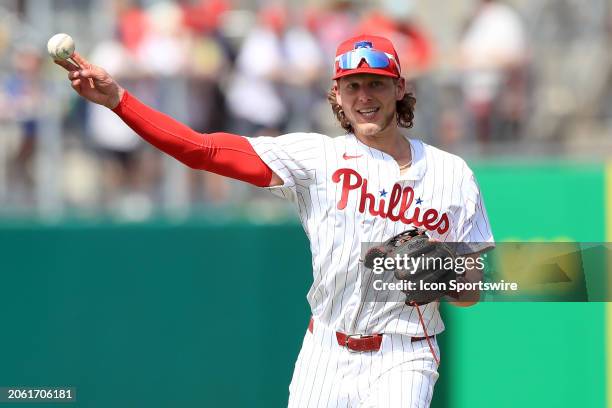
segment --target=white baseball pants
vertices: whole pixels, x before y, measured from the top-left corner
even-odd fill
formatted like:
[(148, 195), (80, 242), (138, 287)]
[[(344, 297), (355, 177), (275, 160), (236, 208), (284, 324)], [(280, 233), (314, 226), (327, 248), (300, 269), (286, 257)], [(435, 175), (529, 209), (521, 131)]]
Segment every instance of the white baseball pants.
[[(338, 344), (335, 331), (315, 321), (313, 334), (307, 330), (295, 367), (290, 387), (289, 408), (373, 408), (425, 408), (429, 407), (433, 394), (434, 385), (438, 377), (437, 366), (426, 340), (412, 342), (411, 337), (397, 334), (384, 334), (380, 350), (373, 352), (354, 352)], [(439, 348), (435, 338), (429, 338), (438, 356)]]

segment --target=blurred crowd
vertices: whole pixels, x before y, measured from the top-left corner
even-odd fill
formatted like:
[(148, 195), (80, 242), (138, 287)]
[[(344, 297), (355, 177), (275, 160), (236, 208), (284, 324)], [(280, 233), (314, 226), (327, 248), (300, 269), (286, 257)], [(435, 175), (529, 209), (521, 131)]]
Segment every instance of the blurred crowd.
[[(88, 49), (77, 48), (94, 63), (103, 67), (138, 98), (201, 132), (227, 131), (247, 136), (274, 135), (298, 131), (320, 132), (333, 136), (344, 132), (334, 120), (326, 100), (336, 45), (343, 39), (360, 32), (380, 34), (392, 39), (399, 53), (404, 74), (418, 101), (415, 128), (407, 131), (412, 136), (453, 152), (468, 147), (485, 154), (498, 143), (511, 143), (524, 139), (534, 99), (533, 51), (525, 18), (513, 6), (493, 0), (476, 0), (456, 31), (452, 52), (441, 53), (434, 27), (420, 21), (415, 0), (383, 0), (374, 7), (349, 1), (337, 0), (319, 6), (268, 4), (249, 10), (228, 0), (193, 0), (159, 1), (113, 0), (105, 38), (93, 38)], [(51, 164), (59, 168), (62, 207), (145, 217), (163, 204), (188, 211), (201, 205), (222, 205), (261, 199), (257, 192), (215, 175), (189, 171), (170, 161), (145, 144), (109, 110), (82, 101), (74, 94), (57, 98), (58, 87), (69, 89), (69, 84), (58, 79), (59, 68), (50, 64), (42, 44), (25, 44), (12, 48), (7, 45), (7, 34), (0, 30), (0, 51), (11, 64), (0, 68), (0, 204), (3, 208), (33, 208), (42, 197), (39, 176), (50, 162), (36, 159), (45, 131), (43, 116), (49, 111), (59, 113), (61, 149)], [(18, 7), (10, 10), (18, 21), (28, 19)], [(53, 111), (42, 107), (60, 101), (62, 105)]]

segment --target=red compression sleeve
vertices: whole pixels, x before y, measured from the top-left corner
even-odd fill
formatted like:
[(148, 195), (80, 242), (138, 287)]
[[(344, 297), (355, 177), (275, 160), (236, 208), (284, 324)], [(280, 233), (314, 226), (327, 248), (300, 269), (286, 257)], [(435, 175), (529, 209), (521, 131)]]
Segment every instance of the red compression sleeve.
[(272, 176), (272, 171), (260, 158), (246, 138), (234, 134), (222, 133), (201, 134), (184, 125), (168, 116), (149, 107), (125, 91), (121, 101), (113, 111), (141, 137), (162, 151), (174, 157), (191, 168), (205, 170), (263, 187), (269, 186)]

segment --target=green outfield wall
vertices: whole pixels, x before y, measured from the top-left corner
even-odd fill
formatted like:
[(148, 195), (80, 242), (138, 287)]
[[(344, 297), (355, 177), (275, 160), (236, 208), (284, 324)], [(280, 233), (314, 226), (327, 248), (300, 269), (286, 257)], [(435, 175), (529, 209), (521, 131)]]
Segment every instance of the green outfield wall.
[[(299, 224), (255, 225), (237, 220), (224, 224), (196, 221), (174, 224), (162, 221), (135, 225), (68, 222), (56, 225), (6, 223), (0, 229), (2, 281), (0, 288), (0, 315), (3, 327), (0, 339), (0, 386), (76, 386), (78, 403), (64, 406), (95, 407), (280, 407), (286, 405), (290, 376), (309, 317), (305, 296), (312, 280), (307, 240)], [(433, 405), (438, 408), (519, 407), (605, 407), (605, 304), (522, 303), (484, 303), (471, 308), (442, 307), (448, 329), (441, 337), (442, 365)], [(556, 162), (544, 164), (475, 164), (496, 239), (605, 241), (605, 166)]]
[[(445, 382), (451, 399), (448, 406), (464, 408), (483, 407), (606, 407), (606, 372), (605, 303), (483, 303), (470, 308), (462, 309), (445, 305), (444, 313), (447, 323)], [(485, 200), (493, 231), (498, 241), (565, 241), (606, 242), (606, 226), (605, 167), (601, 165), (556, 162), (558, 163), (484, 164), (474, 166)]]

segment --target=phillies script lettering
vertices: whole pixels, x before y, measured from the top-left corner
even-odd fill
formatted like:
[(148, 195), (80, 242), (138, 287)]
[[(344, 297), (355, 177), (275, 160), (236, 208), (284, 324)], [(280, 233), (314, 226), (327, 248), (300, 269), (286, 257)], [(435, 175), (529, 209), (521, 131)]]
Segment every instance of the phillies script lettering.
[(351, 190), (360, 190), (359, 212), (364, 213), (367, 205), (368, 210), (371, 215), (389, 219), (395, 222), (400, 221), (405, 224), (423, 227), (429, 230), (437, 230), (438, 233), (443, 234), (448, 231), (450, 225), (448, 216), (445, 212), (441, 216), (437, 210), (431, 208), (423, 211), (418, 207), (410, 208), (414, 199), (414, 190), (410, 187), (405, 187), (402, 189), (400, 185), (396, 183), (391, 190), (388, 205), (387, 207), (384, 197), (377, 201), (376, 197), (372, 194), (367, 192), (368, 179), (364, 178), (355, 170), (348, 168), (342, 168), (335, 171), (332, 176), (333, 183), (342, 183), (342, 193), (340, 201), (337, 203), (337, 207), (340, 211), (346, 208)]

